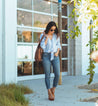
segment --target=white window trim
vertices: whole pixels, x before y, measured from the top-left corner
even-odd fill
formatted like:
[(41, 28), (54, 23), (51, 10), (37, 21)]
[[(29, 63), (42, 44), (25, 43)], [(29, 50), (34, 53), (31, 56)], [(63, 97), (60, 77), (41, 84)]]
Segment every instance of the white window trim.
[[(17, 74), (17, 81), (26, 80), (33, 79), (44, 78), (44, 74), (37, 75), (33, 75), (33, 65), (34, 59), (15, 59), (17, 60), (16, 63), (16, 68), (17, 66), (17, 62), (20, 61), (32, 61), (32, 75), (22, 76), (18, 76)], [(53, 13), (51, 10), (52, 14), (50, 13), (41, 12), (37, 11), (30, 10), (21, 8), (17, 8), (17, 10), (21, 11), (30, 12), (33, 14), (34, 13), (44, 15), (51, 16), (53, 20), (53, 17), (58, 17), (58, 15), (54, 14)], [(26, 28), (31, 29), (32, 32), (34, 29), (34, 33), (35, 31), (38, 32), (43, 32), (41, 31), (45, 30), (45, 28), (35, 27), (31, 26), (33, 27), (27, 26), (17, 25), (17, 28), (24, 28), (25, 29)], [(16, 47), (17, 49), (17, 45), (22, 45), (20, 44), (25, 45), (32, 45), (33, 48), (33, 45), (37, 45), (39, 43), (31, 43), (21, 42), (17, 42), (17, 39), (16, 42)], [(62, 18), (68, 19), (68, 7), (70, 6), (67, 6), (67, 16), (62, 16)], [(67, 75), (67, 72), (62, 72), (62, 75)], [(62, 32), (68, 32), (68, 29), (67, 27), (67, 30), (62, 30)], [(62, 60), (70, 60), (67, 58), (62, 58)], [(62, 44), (62, 46), (68, 46), (68, 44)], [(52, 76), (53, 78), (54, 76), (53, 72), (52, 74), (51, 72)], [(65, 4), (67, 3), (62, 3)], [(68, 27), (68, 25), (66, 26)], [(51, 4), (52, 6), (52, 3)], [(33, 39), (32, 40), (33, 42)], [(17, 68), (16, 69), (17, 71)]]

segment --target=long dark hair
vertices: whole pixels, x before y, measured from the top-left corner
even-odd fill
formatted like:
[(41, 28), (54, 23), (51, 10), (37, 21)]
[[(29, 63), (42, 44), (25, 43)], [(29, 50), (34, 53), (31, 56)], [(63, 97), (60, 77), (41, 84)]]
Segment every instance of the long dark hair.
[(52, 26), (55, 26), (56, 28), (55, 32), (53, 32), (57, 35), (57, 39), (59, 35), (58, 29), (55, 22), (54, 21), (50, 21), (47, 25), (45, 31), (44, 31), (47, 35)]

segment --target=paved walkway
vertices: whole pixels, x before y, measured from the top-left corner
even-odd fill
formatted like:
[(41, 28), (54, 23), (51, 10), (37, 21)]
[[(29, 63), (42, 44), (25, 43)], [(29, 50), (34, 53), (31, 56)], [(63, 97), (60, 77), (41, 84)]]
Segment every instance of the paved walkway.
[[(48, 95), (47, 90), (46, 88), (44, 79), (35, 79), (31, 80), (23, 81), (18, 82), (18, 84), (22, 84), (27, 86), (33, 90), (34, 92), (33, 94), (25, 95), (25, 96), (29, 98), (30, 102), (30, 106), (61, 106), (59, 105), (64, 106), (98, 106), (98, 105), (94, 104), (96, 103), (90, 102), (81, 102), (78, 100), (82, 99), (95, 96), (98, 95), (97, 93), (88, 93), (86, 89), (78, 89), (77, 86), (87, 84), (89, 77), (90, 76), (85, 75), (83, 76), (63, 76), (62, 79), (62, 85), (58, 85), (55, 92), (55, 100), (53, 101), (49, 101), (48, 99)], [(98, 82), (98, 74), (95, 74), (93, 82), (94, 83)], [(50, 81), (51, 81), (51, 88), (52, 86), (53, 80), (53, 76)]]

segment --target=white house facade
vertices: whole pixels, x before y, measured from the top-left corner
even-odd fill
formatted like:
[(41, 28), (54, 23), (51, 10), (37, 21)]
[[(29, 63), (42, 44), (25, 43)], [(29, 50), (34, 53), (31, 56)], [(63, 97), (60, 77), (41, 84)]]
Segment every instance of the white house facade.
[[(40, 38), (40, 35), (44, 30), (46, 26), (49, 21), (55, 21), (58, 26), (58, 0), (9, 0), (11, 1), (5, 0), (0, 0), (0, 84), (5, 83), (16, 83), (19, 81), (23, 80), (27, 80), (43, 78), (45, 77), (41, 61), (38, 68), (37, 64), (34, 59), (36, 47), (37, 47), (39, 38)], [(89, 25), (89, 20), (87, 24), (83, 23), (80, 26), (80, 27), (82, 34), (83, 35), (81, 35), (75, 39), (66, 39), (65, 34), (71, 30), (68, 26), (73, 24), (73, 19), (72, 19), (67, 16), (71, 13), (73, 6), (74, 5), (67, 5), (65, 1), (66, 0), (63, 0), (62, 3), (62, 76), (63, 74), (66, 78), (66, 75), (86, 75), (87, 73), (86, 69), (88, 68), (89, 62), (89, 58), (88, 54), (90, 50), (89, 51), (89, 47), (86, 47), (86, 45), (90, 39), (89, 35), (89, 30), (87, 30), (87, 26)], [(95, 72), (98, 73), (98, 64), (96, 64)], [(53, 72), (53, 68), (51, 66), (51, 77), (54, 76)]]

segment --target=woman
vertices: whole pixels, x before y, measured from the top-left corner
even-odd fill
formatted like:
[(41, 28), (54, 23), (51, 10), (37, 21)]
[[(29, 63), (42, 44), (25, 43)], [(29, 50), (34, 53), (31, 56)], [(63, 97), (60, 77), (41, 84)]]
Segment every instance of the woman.
[[(50, 100), (54, 100), (55, 96), (55, 90), (57, 86), (59, 80), (60, 70), (60, 65), (59, 54), (59, 50), (61, 50), (60, 39), (59, 32), (58, 34), (58, 29), (55, 22), (53, 21), (52, 21), (48, 23), (44, 32), (40, 35), (40, 40), (44, 33), (45, 35), (40, 44), (40, 45), (43, 50), (42, 60), (43, 60), (42, 62), (45, 74), (45, 81), (46, 87), (48, 91), (48, 99)], [(55, 76), (53, 82), (53, 86), (54, 87), (50, 88), (50, 68), (51, 64), (52, 64)]]

